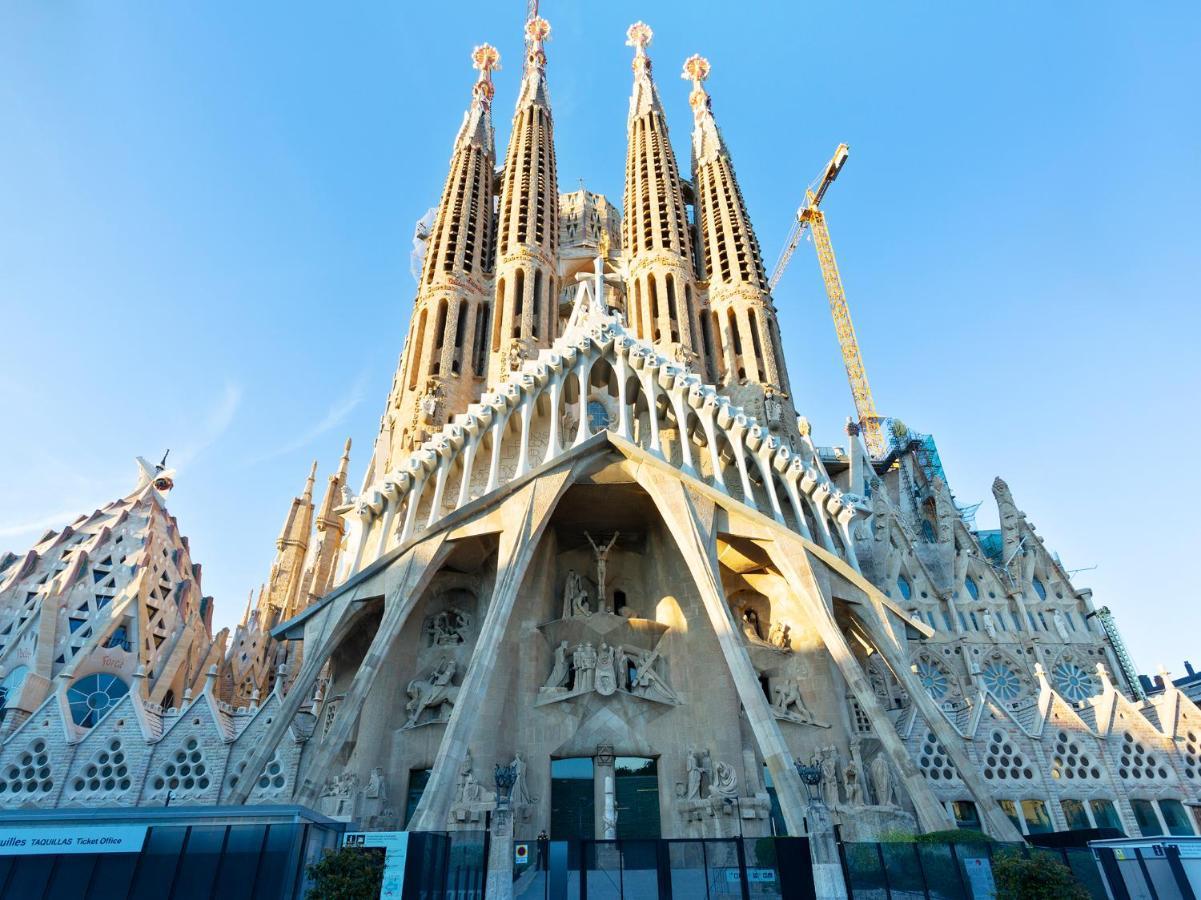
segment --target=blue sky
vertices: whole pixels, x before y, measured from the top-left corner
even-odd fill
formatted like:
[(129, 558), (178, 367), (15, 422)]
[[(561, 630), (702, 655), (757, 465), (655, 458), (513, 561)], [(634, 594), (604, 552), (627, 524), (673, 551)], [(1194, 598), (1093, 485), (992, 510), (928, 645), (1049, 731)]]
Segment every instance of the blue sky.
[[(1191, 568), (1198, 541), (1198, 281), (1201, 193), (1201, 7), (1192, 3), (569, 3), (542, 3), (554, 30), (549, 51), (561, 190), (584, 184), (621, 202), (630, 71), (624, 28), (642, 18), (657, 31), (651, 51), (678, 155), (687, 166), (690, 117), (679, 65), (693, 51), (711, 58), (710, 92), (768, 261), (774, 261), (802, 191), (842, 140), (853, 154), (825, 205), (878, 408), (936, 436), (953, 489), (962, 503), (983, 500), (978, 524), (995, 524), (989, 484), (998, 473), (1068, 567), (1115, 613), (1140, 668), (1201, 658), (1201, 602)], [(0, 548), (23, 550), (41, 533), (132, 488), (134, 455), (156, 456), (169, 446), (180, 474), (170, 502), (217, 603), (217, 625), (231, 625), (268, 569), (280, 524), (314, 457), (329, 471), (346, 436), (354, 437), (353, 478), (357, 487), (403, 342), (414, 290), (408, 263), (413, 222), (438, 200), (452, 139), (470, 94), (469, 50), (486, 39), (502, 51), (495, 110), (502, 153), (520, 71), (522, 3), (7, 2), (0, 6), (0, 376)], [(811, 245), (803, 245), (776, 294), (796, 404), (812, 420), (819, 443), (836, 443), (852, 406)]]

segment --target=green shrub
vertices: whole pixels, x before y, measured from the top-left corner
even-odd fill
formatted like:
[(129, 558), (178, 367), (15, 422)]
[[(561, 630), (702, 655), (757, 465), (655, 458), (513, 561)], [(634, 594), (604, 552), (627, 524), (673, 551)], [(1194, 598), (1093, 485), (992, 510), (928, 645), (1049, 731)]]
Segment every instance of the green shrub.
[(997, 892), (997, 900), (1090, 900), (1090, 894), (1076, 879), (1069, 868), (1047, 854), (1033, 851), (1030, 857), (1023, 857), (1019, 851), (1006, 851), (993, 856), (992, 866)]
[(880, 834), (878, 840), (882, 843), (911, 843), (916, 840), (916, 836), (912, 832), (902, 829), (889, 829)]
[(926, 833), (917, 836), (915, 840), (920, 843), (948, 844), (974, 844), (989, 843), (993, 840), (987, 835), (979, 831), (971, 829), (951, 829)]
[(384, 850), (377, 848), (344, 848), (337, 850), (326, 850), (320, 860), (307, 868), (307, 875), (313, 881), (305, 900), (377, 900), (382, 884), (385, 859)]

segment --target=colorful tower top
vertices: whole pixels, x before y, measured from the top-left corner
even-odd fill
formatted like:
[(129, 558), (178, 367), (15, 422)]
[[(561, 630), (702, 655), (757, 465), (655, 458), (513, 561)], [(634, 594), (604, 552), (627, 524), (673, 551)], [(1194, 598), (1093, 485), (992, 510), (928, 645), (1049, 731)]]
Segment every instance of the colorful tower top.
[(491, 75), (493, 71), (500, 69), (500, 55), (498, 50), (489, 44), (485, 43), (474, 48), (471, 56), (473, 68), (480, 72), (473, 89), (473, 102), (465, 115), (463, 125), (456, 140), (456, 149), (466, 139), (493, 152), (494, 140), (490, 111), (495, 91)]
[(517, 106), (518, 110), (530, 103), (550, 107), (545, 78), (547, 59), (543, 45), (549, 38), (552, 28), (547, 20), (537, 15), (527, 21), (524, 30), (527, 47), (526, 62)]
[(653, 38), (653, 30), (645, 23), (640, 21), (633, 24), (628, 28), (626, 45), (635, 48), (635, 55), (632, 65), (634, 76), (634, 85), (630, 103), (629, 120), (631, 126), (636, 117), (650, 110), (662, 112), (662, 107), (651, 75), (652, 69), (651, 60), (646, 51)]

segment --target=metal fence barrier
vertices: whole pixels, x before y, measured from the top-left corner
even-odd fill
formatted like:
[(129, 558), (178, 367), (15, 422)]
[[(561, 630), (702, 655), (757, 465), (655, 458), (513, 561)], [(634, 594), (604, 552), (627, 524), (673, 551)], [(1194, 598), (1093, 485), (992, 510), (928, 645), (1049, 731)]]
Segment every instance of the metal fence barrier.
[(1040, 848), (1021, 843), (940, 843), (897, 842), (893, 843), (843, 843), (840, 847), (848, 891), (853, 900), (972, 900), (987, 896), (985, 882), (991, 880), (991, 862), (996, 853), (1017, 851), (1026, 857), (1040, 853), (1066, 865), (1095, 900), (1108, 900), (1093, 854), (1086, 848)]

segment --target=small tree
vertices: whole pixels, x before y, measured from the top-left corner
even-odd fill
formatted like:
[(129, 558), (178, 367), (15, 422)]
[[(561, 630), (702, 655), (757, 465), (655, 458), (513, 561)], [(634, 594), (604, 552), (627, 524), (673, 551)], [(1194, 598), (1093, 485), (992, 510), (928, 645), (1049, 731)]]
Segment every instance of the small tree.
[(1090, 900), (1090, 894), (1077, 880), (1069, 868), (1047, 854), (1035, 851), (1028, 857), (1023, 857), (1019, 851), (1005, 851), (994, 856), (992, 865), (998, 900)]
[(306, 896), (307, 900), (377, 900), (382, 886), (384, 866), (384, 850), (377, 848), (362, 848), (344, 847), (337, 850), (326, 850), (320, 860), (308, 867), (307, 874), (312, 883)]

